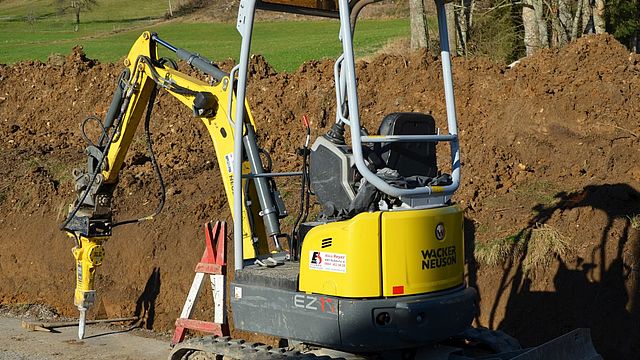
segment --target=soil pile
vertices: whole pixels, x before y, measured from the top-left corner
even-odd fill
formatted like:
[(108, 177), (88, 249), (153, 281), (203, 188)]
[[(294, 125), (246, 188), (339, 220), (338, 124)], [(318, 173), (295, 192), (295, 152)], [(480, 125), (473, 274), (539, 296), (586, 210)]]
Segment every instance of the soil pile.
[[(640, 139), (640, 60), (609, 36), (588, 36), (562, 49), (542, 51), (511, 68), (482, 59), (454, 59), (454, 77), (462, 152), (463, 183), (455, 198), (466, 210), (466, 233), (470, 284), (478, 287), (481, 297), (478, 325), (502, 328), (528, 345), (535, 345), (576, 327), (591, 327), (598, 350), (608, 358), (629, 358), (638, 353), (640, 341), (640, 231)], [(84, 144), (77, 123), (90, 113), (104, 117), (121, 66), (92, 62), (77, 49), (65, 59), (53, 59), (47, 63), (25, 62), (9, 67), (0, 65), (0, 164), (0, 303), (34, 302), (52, 305), (63, 315), (76, 315), (72, 302), (74, 264), (69, 250), (73, 243), (57, 229), (73, 196), (71, 168), (84, 166)], [(161, 330), (171, 329), (188, 291), (202, 248), (202, 222), (213, 219), (231, 220), (208, 133), (190, 111), (167, 94), (160, 94), (151, 123), (155, 149), (169, 190), (165, 211), (155, 222), (118, 228), (106, 246), (106, 260), (97, 277), (99, 300), (93, 315), (116, 317), (137, 313), (146, 317), (145, 326)], [(271, 153), (276, 170), (295, 171), (302, 165), (295, 153), (303, 141), (302, 114), (310, 115), (313, 137), (326, 132), (334, 119), (333, 62), (315, 61), (304, 64), (293, 74), (278, 74), (259, 57), (254, 57), (248, 94), (262, 146)], [(418, 111), (432, 114), (444, 130), (446, 126), (440, 61), (421, 51), (404, 56), (381, 55), (357, 66), (362, 121), (372, 134), (386, 113), (401, 111)], [(134, 142), (115, 195), (118, 220), (139, 216), (155, 210), (158, 189), (141, 135)], [(290, 181), (279, 183), (291, 213), (297, 212), (298, 183)], [(445, 171), (449, 151), (439, 146), (439, 161)], [(203, 300), (198, 316), (209, 319), (211, 311)], [(293, 219), (283, 226), (288, 232)]]

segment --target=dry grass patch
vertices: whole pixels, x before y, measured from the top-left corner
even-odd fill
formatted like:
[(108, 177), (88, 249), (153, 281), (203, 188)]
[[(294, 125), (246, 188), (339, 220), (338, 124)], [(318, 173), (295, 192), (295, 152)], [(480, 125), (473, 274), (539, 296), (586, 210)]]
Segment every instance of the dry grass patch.
[(636, 214), (632, 216), (627, 216), (628, 220), (629, 219), (631, 227), (636, 230), (640, 230), (640, 214)]
[(560, 233), (557, 229), (550, 225), (546, 224), (538, 224), (530, 229), (526, 229), (515, 235), (504, 238), (497, 239), (482, 243), (477, 243), (475, 249), (474, 254), (475, 258), (479, 263), (491, 266), (503, 265), (510, 260), (514, 260), (524, 254), (524, 258), (521, 264), (523, 271), (527, 273), (534, 269), (549, 265), (553, 259), (562, 258), (567, 254), (569, 247), (569, 239)]
[(555, 257), (564, 258), (569, 248), (569, 243), (568, 238), (561, 234), (557, 229), (550, 225), (546, 224), (538, 224), (531, 230), (531, 234), (527, 248), (527, 253), (523, 261), (522, 266), (525, 273), (542, 266), (548, 266)]
[(504, 238), (496, 239), (483, 243), (476, 243), (474, 253), (475, 258), (479, 263), (491, 266), (501, 265), (511, 258), (515, 258), (522, 253), (523, 248), (521, 239), (524, 237), (520, 234)]

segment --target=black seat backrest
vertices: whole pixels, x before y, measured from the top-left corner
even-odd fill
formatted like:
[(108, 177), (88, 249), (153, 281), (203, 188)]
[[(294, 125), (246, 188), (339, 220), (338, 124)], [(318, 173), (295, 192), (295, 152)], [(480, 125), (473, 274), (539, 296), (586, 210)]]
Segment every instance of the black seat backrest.
[[(395, 143), (382, 143), (376, 144), (375, 150), (386, 164), (387, 167), (397, 170), (400, 175), (406, 177), (415, 175), (433, 177), (437, 177), (436, 142), (397, 142)], [(403, 113), (393, 113), (384, 117), (379, 129), (379, 135), (430, 135), (435, 134), (435, 121), (433, 117), (422, 113), (405, 112)]]

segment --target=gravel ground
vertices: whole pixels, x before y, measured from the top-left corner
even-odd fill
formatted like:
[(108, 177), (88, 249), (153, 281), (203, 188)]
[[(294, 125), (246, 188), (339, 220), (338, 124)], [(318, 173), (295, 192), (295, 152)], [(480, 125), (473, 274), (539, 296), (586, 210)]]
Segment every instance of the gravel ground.
[(110, 360), (146, 360), (167, 359), (170, 352), (169, 341), (140, 336), (142, 332), (125, 328), (117, 328), (112, 326), (88, 325), (85, 339), (77, 341), (77, 327), (58, 328), (56, 333), (51, 332), (27, 331), (21, 327), (22, 318), (2, 314), (0, 320), (0, 360), (60, 360), (83, 359)]

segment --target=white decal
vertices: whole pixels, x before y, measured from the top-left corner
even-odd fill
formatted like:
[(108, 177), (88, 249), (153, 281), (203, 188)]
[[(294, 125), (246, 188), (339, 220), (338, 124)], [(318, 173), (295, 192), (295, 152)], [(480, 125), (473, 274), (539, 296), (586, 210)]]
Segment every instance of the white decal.
[(242, 297), (242, 288), (236, 286), (234, 289), (234, 295), (235, 299), (241, 299)]
[(310, 257), (309, 268), (315, 270), (334, 272), (342, 273), (346, 273), (347, 269), (347, 255), (343, 254), (326, 252), (314, 251), (310, 251)]

